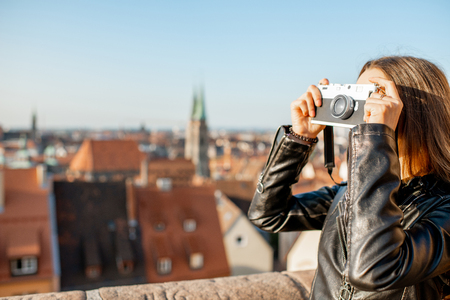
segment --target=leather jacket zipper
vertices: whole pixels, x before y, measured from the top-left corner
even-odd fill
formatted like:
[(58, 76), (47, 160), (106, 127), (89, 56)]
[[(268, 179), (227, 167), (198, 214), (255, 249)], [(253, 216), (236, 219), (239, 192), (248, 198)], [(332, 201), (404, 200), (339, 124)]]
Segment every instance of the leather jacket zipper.
[(406, 204), (411, 198), (415, 197), (408, 205), (403, 208), (402, 209), (403, 213), (404, 212), (413, 204), (420, 198), (424, 196), (425, 194), (420, 191), (417, 191), (410, 195), (401, 205)]
[[(422, 192), (422, 194), (424, 193), (423, 188), (424, 184), (421, 179), (419, 181), (417, 185), (418, 186), (413, 187), (413, 192), (403, 201), (399, 204), (398, 205), (398, 206), (405, 205), (410, 199), (414, 197), (418, 197)], [(405, 209), (409, 207), (416, 199), (415, 198), (412, 202), (407, 205)], [(434, 186), (433, 184), (433, 186), (432, 189)]]
[[(406, 204), (411, 198), (419, 196), (422, 191), (420, 190), (416, 190), (397, 206), (400, 206)], [(415, 201), (413, 201), (406, 207), (408, 207)]]
[(341, 216), (336, 217), (336, 221), (338, 233), (339, 240), (343, 257), (344, 264), (347, 259), (347, 252), (346, 241), (345, 241), (342, 233), (344, 230), (342, 227), (342, 221)]
[[(347, 251), (348, 253), (347, 244), (347, 240), (346, 227), (348, 226), (347, 221), (348, 223), (347, 216), (348, 215), (347, 208), (347, 204), (349, 197), (348, 188), (341, 201), (337, 205), (340, 214), (336, 218), (337, 230), (341, 248), (343, 256), (343, 264), (346, 265), (347, 263)], [(342, 282), (340, 287), (338, 296), (338, 300), (348, 300), (353, 299), (354, 287), (348, 282), (347, 278), (343, 273), (342, 278)]]
[(342, 201), (346, 202), (348, 198), (348, 190), (347, 190), (344, 195), (344, 196), (341, 201), (337, 204), (337, 206), (339, 213), (337, 217), (336, 216), (336, 220), (338, 235), (343, 256), (343, 260), (345, 264), (347, 257), (347, 240), (346, 242), (347, 236), (345, 230), (346, 226), (345, 213), (346, 205), (342, 203)]

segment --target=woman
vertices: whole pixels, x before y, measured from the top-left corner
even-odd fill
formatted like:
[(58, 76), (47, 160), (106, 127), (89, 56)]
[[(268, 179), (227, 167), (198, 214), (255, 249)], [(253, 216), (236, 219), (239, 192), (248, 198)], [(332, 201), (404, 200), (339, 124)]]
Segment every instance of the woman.
[[(315, 229), (321, 229), (322, 233), (319, 245), (318, 266), (311, 290), (311, 299), (442, 299), (449, 283), (444, 273), (450, 270), (450, 87), (445, 75), (434, 64), (422, 59), (411, 57), (384, 57), (364, 64), (359, 76), (357, 84), (377, 83), (381, 88), (380, 92), (374, 93), (366, 100), (364, 121), (350, 130), (348, 154), (348, 181), (346, 186), (325, 187), (316, 191), (293, 196), (290, 187), (296, 182), (314, 147), (317, 136), (324, 126), (310, 123), (310, 119), (315, 115), (315, 106), (321, 106), (321, 94), (316, 86), (310, 86), (305, 94), (291, 104), (292, 126), (283, 126), (277, 135), (249, 211), (249, 219), (260, 228), (272, 232)], [(325, 78), (321, 83), (329, 84)]]

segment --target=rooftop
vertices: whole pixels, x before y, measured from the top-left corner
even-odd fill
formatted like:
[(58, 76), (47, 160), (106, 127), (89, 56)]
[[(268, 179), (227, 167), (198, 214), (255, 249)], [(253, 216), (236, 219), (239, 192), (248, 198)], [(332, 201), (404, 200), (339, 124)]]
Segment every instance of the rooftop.
[[(54, 181), (54, 187), (61, 267), (61, 290), (88, 289), (116, 285), (137, 284), (146, 282), (142, 250), (139, 236), (133, 240), (129, 239), (127, 221), (126, 198), (126, 187), (124, 182), (87, 182), (77, 181), (73, 182), (61, 181)], [(128, 261), (135, 261), (134, 265), (123, 265)]]
[(195, 166), (192, 161), (183, 158), (169, 159), (164, 159), (155, 159), (151, 160), (148, 164), (148, 182), (150, 186), (155, 186), (158, 178), (171, 178), (173, 186), (187, 186), (192, 185), (194, 174), (195, 176)]
[[(141, 188), (136, 187), (135, 193), (138, 206), (139, 217), (142, 234), (142, 242), (147, 263), (146, 272), (148, 282), (163, 282), (189, 279), (210, 278), (230, 275), (218, 217), (213, 187), (175, 187), (167, 191), (162, 191), (155, 187)], [(161, 274), (156, 267), (160, 259), (171, 259), (171, 271), (166, 274)], [(198, 267), (192, 265), (195, 259), (197, 254), (201, 257)]]
[(84, 141), (77, 153), (70, 164), (70, 170), (74, 171), (89, 172), (106, 172), (129, 171), (139, 171), (142, 159), (144, 158), (144, 154), (139, 151), (138, 145), (135, 141), (127, 140), (91, 140), (89, 139)]
[[(38, 183), (37, 168), (29, 169), (2, 169), (4, 181), (4, 191), (0, 187), (0, 191), (5, 193), (4, 211), (0, 213), (0, 280), (1, 284), (17, 283), (27, 280), (41, 280), (50, 278), (54, 275), (53, 268), (51, 242), (50, 220), (48, 199), (49, 195), (48, 190), (42, 189)], [(32, 257), (39, 257), (39, 265), (36, 274), (24, 276), (12, 276), (9, 264), (11, 260), (18, 260), (24, 257)]]

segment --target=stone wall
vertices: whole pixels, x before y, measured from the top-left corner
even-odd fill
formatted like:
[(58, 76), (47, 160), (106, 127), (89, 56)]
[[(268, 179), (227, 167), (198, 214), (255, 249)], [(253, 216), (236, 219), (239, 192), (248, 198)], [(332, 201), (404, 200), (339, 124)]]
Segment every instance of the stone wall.
[(150, 299), (154, 300), (181, 299), (206, 299), (211, 300), (234, 299), (300, 299), (298, 300), (308, 299), (314, 271), (301, 271), (299, 272), (273, 272), (243, 276), (225, 277), (213, 279), (208, 279), (187, 281), (171, 282), (160, 284), (149, 284), (126, 286), (108, 287), (87, 291), (76, 291), (6, 297), (0, 298), (0, 300), (96, 300), (115, 300), (140, 299), (145, 300)]

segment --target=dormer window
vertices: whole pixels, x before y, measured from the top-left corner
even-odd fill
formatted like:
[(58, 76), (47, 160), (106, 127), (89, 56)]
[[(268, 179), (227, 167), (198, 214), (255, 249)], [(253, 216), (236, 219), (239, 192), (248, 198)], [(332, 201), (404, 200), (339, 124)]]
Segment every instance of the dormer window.
[(165, 223), (162, 221), (158, 221), (154, 223), (153, 227), (155, 231), (164, 231), (166, 227)]
[(183, 223), (183, 227), (185, 232), (194, 232), (196, 229), (196, 220), (191, 218), (192, 219), (185, 219)]
[(189, 264), (191, 269), (195, 270), (203, 268), (204, 262), (204, 257), (202, 253), (193, 253), (192, 255), (191, 253), (189, 260)]
[(17, 276), (28, 275), (36, 274), (38, 269), (38, 264), (37, 257), (33, 256), (27, 256), (20, 258), (11, 260), (10, 263), (11, 269), (11, 273), (13, 276)]
[(204, 252), (202, 249), (201, 244), (198, 240), (197, 236), (195, 235), (186, 235), (183, 243), (185, 247), (187, 262), (188, 263), (191, 270), (195, 270), (202, 269), (204, 265)]
[(157, 260), (157, 271), (159, 275), (166, 275), (171, 273), (172, 267), (172, 260), (168, 257), (163, 257)]

